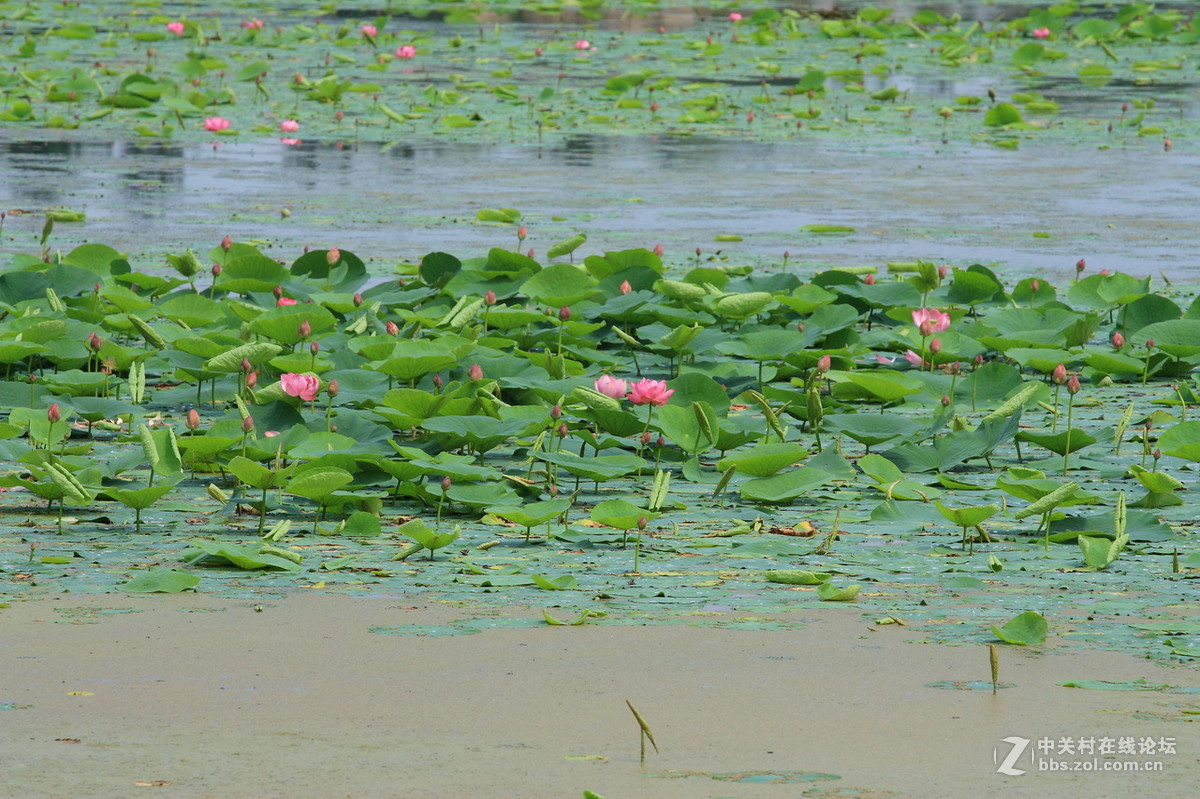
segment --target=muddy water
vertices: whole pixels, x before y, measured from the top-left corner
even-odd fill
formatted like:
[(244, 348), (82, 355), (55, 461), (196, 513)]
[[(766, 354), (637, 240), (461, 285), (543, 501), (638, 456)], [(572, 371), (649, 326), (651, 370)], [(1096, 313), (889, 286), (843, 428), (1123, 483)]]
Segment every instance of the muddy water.
[[(1160, 142), (1136, 140), (1106, 149), (1025, 144), (1016, 152), (973, 143), (897, 142), (883, 147), (858, 143), (798, 140), (777, 144), (667, 137), (634, 139), (581, 136), (545, 146), (437, 142), (306, 144), (295, 149), (270, 141), (191, 145), (19, 140), (9, 133), (0, 143), (0, 207), (10, 211), (1, 242), (5, 251), (37, 251), (45, 208), (62, 207), (87, 212), (87, 222), (57, 225), (51, 244), (65, 250), (83, 241), (104, 242), (132, 255), (136, 268), (153, 268), (166, 252), (211, 248), (227, 233), (239, 240), (260, 239), (281, 259), (291, 260), (306, 246), (341, 245), (368, 259), (380, 274), (435, 249), (468, 256), (517, 245), (513, 229), (474, 221), (479, 208), (508, 207), (522, 210), (531, 234), (523, 246), (540, 252), (576, 231), (589, 234), (583, 253), (662, 243), (672, 262), (682, 267), (695, 253), (776, 268), (787, 250), (793, 263), (813, 266), (875, 264), (920, 258), (955, 264), (995, 263), (1015, 274), (1069, 275), (1080, 256), (1092, 267), (1142, 274), (1164, 273), (1175, 281), (1200, 278), (1200, 236), (1193, 214), (1200, 201), (1200, 157), (1188, 150), (1165, 151)], [(854, 233), (820, 236), (801, 229), (812, 224), (850, 226)], [(717, 234), (740, 234), (742, 242), (715, 243)]]

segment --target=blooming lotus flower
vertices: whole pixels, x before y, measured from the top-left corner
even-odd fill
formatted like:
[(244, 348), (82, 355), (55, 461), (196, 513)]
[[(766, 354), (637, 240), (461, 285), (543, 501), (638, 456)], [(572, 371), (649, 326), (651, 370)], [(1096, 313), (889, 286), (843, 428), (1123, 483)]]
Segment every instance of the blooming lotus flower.
[(320, 380), (315, 375), (292, 373), (283, 373), (280, 378), (280, 383), (284, 393), (290, 396), (297, 397), (304, 401), (314, 401), (320, 388)]
[(734, 23), (742, 21), (743, 17), (741, 13), (735, 12), (731, 12), (728, 16), (729, 20)]
[(921, 367), (925, 365), (925, 361), (919, 354), (912, 350), (909, 349), (905, 351), (903, 358), (911, 364), (915, 366)]
[(656, 406), (661, 406), (666, 404), (675, 390), (667, 388), (666, 381), (646, 379), (642, 379), (633, 385), (630, 391), (626, 396), (634, 405), (641, 405), (650, 404)]
[(1031, 31), (1032, 36), (1036, 39), (1041, 39), (1048, 38), (1051, 33), (1049, 28), (1043, 27), (1041, 28), (1036, 28)]
[(913, 323), (919, 328), (923, 328), (928, 322), (929, 334), (922, 330), (922, 336), (947, 330), (952, 322), (948, 313), (941, 312), (934, 308), (920, 308), (912, 312)]
[(282, 297), (277, 300), (277, 307), (297, 305), (297, 300), (290, 298)]
[(262, 30), (264, 27), (264, 23), (262, 19), (255, 18), (248, 20), (242, 22), (242, 27), (247, 30)]
[(416, 48), (412, 45), (405, 45), (398, 47), (395, 53), (396, 58), (403, 59), (410, 59), (414, 58), (416, 54)]
[(589, 41), (585, 39), (579, 39), (573, 44), (574, 49), (581, 50), (586, 50), (590, 49), (591, 45)]
[(626, 380), (614, 377), (606, 374), (595, 380), (594, 387), (596, 391), (614, 399), (621, 399), (626, 395), (628, 388)]
[(360, 27), (360, 32), (366, 37), (371, 38), (375, 38), (378, 32), (376, 26), (367, 24)]
[(225, 130), (231, 126), (231, 122), (227, 119), (218, 116), (205, 118), (203, 125), (204, 130), (211, 132), (217, 132)]
[(183, 22), (177, 21), (169, 22), (166, 27), (169, 33), (176, 35), (183, 35), (185, 32), (185, 26)]
[(280, 131), (286, 133), (293, 133), (298, 131), (299, 127), (298, 121), (293, 119), (286, 119), (280, 122), (279, 127)]

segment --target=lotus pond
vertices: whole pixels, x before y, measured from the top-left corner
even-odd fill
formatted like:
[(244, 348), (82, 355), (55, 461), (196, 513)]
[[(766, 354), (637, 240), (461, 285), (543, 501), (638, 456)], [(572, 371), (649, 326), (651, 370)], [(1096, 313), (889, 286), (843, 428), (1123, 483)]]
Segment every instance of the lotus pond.
[[(1195, 545), (1200, 307), (1192, 287), (1086, 261), (1092, 239), (1026, 231), (1022, 246), (1046, 259), (931, 259), (878, 237), (867, 256), (854, 254), (858, 230), (829, 215), (797, 231), (822, 257), (765, 256), (729, 229), (710, 231), (703, 248), (664, 255), (635, 230), (607, 249), (546, 206), (531, 214), (480, 199), (479, 186), (461, 222), (426, 225), (429, 239), (469, 224), (475, 251), (433, 245), (420, 256), (399, 257), (375, 234), (361, 254), (336, 217), (320, 221), (326, 240), (304, 251), (288, 226), (301, 202), (284, 191), (251, 222), (229, 209), (229, 239), (176, 227), (161, 239), (93, 241), (105, 203), (136, 208), (145, 198), (101, 190), (86, 212), (26, 193), (7, 220), (0, 324), (3, 478), (0, 574), (13, 597), (64, 591), (257, 593), (301, 589), (419, 595), (470, 606), (524, 603), (550, 608), (536, 623), (717, 623), (755, 629), (790, 626), (786, 613), (824, 602), (854, 603), (880, 625), (922, 621), (937, 641), (1028, 644), (1055, 639), (1186, 661), (1200, 653), (1194, 598), (1200, 555)], [(1061, 154), (1169, 173), (1195, 129), (1194, 32), (1183, 13), (1146, 6), (989, 7), (986, 20), (865, 8), (832, 17), (765, 7), (732, 20), (724, 4), (680, 14), (655, 4), (587, 5), (568, 9), (396, 3), (381, 17), (243, 3), (237, 17), (219, 4), (132, 5), (118, 21), (44, 3), (0, 3), (9, 18), (3, 123), (10, 156), (23, 138), (67, 142), (76, 159), (97, 141), (228, 154), (234, 172), (265, 149), (373, 159), (399, 146), (562, 147), (570, 135), (740, 142), (780, 154), (815, 141), (848, 149), (986, 148), (1002, 159)], [(1154, 252), (1157, 266), (1177, 275), (1190, 264)], [(1144, 249), (1116, 236), (1131, 265)], [(543, 238), (529, 254), (532, 221)]]

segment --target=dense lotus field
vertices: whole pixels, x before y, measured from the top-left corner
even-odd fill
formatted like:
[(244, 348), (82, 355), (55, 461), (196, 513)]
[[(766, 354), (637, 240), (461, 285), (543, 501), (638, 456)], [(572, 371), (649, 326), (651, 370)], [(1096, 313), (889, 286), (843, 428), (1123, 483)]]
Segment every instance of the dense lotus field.
[(753, 624), (806, 602), (854, 600), (877, 608), (881, 619), (949, 614), (938, 635), (986, 641), (989, 621), (1017, 620), (994, 634), (1021, 644), (1056, 634), (1163, 655), (1195, 656), (1192, 622), (1172, 618), (1200, 564), (1193, 541), (1195, 461), (1200, 460), (1200, 420), (1188, 418), (1200, 353), (1200, 306), (1177, 290), (1154, 291), (1151, 279), (1091, 272), (1083, 261), (1063, 286), (1030, 276), (1008, 286), (983, 265), (950, 269), (922, 261), (799, 276), (701, 262), (673, 280), (650, 249), (625, 250), (569, 261), (578, 240), (567, 240), (544, 263), (501, 246), (473, 259), (433, 252), (395, 279), (372, 283), (354, 253), (330, 247), (281, 264), (248, 244), (226, 241), (200, 258), (189, 251), (170, 258), (180, 276), (147, 275), (104, 245), (83, 245), (65, 254), (18, 256), (0, 279), (3, 436), (4, 575), (8, 590), (229, 591), (283, 584), (355, 590), (371, 584), (402, 592), (444, 589), (447, 597), (508, 600), (535, 591), (559, 592), (541, 601), (632, 621), (665, 610), (695, 614), (712, 607), (757, 608)]

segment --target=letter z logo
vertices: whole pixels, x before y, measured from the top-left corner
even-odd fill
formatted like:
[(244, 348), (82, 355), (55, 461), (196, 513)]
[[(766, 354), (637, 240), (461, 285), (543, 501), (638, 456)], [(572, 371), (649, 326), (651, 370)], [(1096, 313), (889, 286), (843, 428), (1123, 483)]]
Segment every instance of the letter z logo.
[(1022, 776), (1026, 771), (1014, 767), (1017, 762), (1027, 749), (1031, 741), (1025, 738), (1015, 736), (1002, 739), (1002, 742), (1010, 744), (1011, 748), (1001, 763), (1000, 758), (999, 748), (995, 749), (993, 757), (994, 762), (998, 762), (997, 772), (1003, 774), (1011, 776)]

